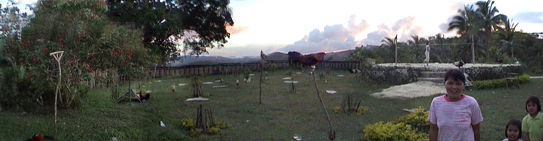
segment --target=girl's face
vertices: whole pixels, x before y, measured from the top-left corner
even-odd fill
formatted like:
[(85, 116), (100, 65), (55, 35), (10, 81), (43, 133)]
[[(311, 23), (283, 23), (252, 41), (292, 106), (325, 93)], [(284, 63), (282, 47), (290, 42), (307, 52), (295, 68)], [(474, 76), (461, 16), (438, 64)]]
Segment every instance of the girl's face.
[(519, 129), (518, 127), (513, 125), (509, 125), (507, 131), (507, 136), (509, 141), (516, 141), (518, 140), (520, 136), (519, 135)]
[(463, 88), (464, 88), (464, 83), (459, 80), (451, 79), (453, 78), (447, 78), (445, 82), (445, 86), (447, 93), (447, 95), (451, 97), (452, 98), (456, 98), (461, 96)]
[(526, 106), (526, 109), (529, 114), (536, 114), (537, 112), (537, 104), (536, 104), (532, 102), (528, 102)]

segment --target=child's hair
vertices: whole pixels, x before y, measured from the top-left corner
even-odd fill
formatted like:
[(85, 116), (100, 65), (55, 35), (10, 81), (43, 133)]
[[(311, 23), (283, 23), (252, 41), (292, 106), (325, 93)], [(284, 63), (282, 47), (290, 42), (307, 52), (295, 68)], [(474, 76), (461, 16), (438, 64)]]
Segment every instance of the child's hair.
[(507, 132), (508, 129), (510, 125), (516, 126), (518, 128), (519, 132), (519, 139), (522, 135), (522, 132), (521, 121), (515, 119), (511, 119), (507, 124), (505, 130), (505, 135), (506, 139), (508, 137)]
[(429, 41), (428, 42), (427, 40), (426, 45), (429, 45)]
[(527, 108), (526, 105), (531, 102), (537, 105), (537, 112), (540, 112), (541, 110), (541, 105), (539, 99), (535, 96), (530, 96), (526, 101), (525, 105), (525, 109), (527, 112)]
[(444, 78), (444, 82), (448, 80), (447, 79), (451, 78), (456, 81), (460, 81), (465, 84), (465, 77), (464, 73), (457, 69), (453, 69), (448, 71), (446, 72), (448, 73), (446, 73)]

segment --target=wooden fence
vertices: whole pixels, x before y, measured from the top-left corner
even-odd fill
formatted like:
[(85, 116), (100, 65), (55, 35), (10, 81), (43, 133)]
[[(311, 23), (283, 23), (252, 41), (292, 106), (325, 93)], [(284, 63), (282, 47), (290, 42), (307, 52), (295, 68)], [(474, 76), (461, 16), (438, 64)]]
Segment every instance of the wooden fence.
[[(156, 78), (159, 77), (167, 77), (190, 76), (199, 75), (222, 74), (243, 74), (244, 70), (257, 71), (260, 69), (260, 63), (231, 63), (227, 64), (201, 65), (194, 65), (178, 67), (152, 67), (148, 69), (152, 73), (151, 75)], [(317, 69), (346, 69), (361, 68), (360, 62), (356, 61), (326, 61), (320, 63), (316, 65)], [(268, 69), (271, 67), (277, 69), (282, 69), (290, 67), (287, 61), (270, 61), (264, 64), (264, 69)], [(297, 66), (291, 66), (294, 67), (302, 67), (299, 65)]]

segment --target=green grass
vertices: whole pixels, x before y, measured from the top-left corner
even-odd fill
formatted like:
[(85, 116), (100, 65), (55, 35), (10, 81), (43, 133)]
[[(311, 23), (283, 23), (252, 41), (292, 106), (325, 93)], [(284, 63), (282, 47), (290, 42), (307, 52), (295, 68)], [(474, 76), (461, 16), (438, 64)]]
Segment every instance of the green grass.
[[(300, 81), (296, 86), (296, 94), (290, 92), (290, 85), (285, 84), (281, 78), (286, 77), (286, 70), (269, 73), (270, 78), (263, 83), (263, 104), (258, 104), (258, 72), (251, 83), (247, 84), (242, 83), (237, 89), (233, 82), (237, 79), (242, 80), (242, 75), (219, 76), (226, 80), (228, 88), (212, 88), (213, 85), (203, 85), (205, 93), (209, 94), (211, 101), (200, 103), (189, 103), (183, 101), (192, 96), (191, 89), (187, 86), (177, 88), (177, 94), (170, 93), (170, 86), (179, 83), (189, 83), (190, 78), (172, 78), (164, 79), (159, 83), (153, 81), (147, 88), (153, 91), (150, 101), (143, 103), (130, 103), (116, 104), (112, 102), (110, 90), (106, 88), (93, 89), (83, 101), (82, 108), (60, 111), (58, 123), (58, 140), (110, 140), (113, 136), (123, 140), (290, 140), (294, 134), (302, 136), (303, 140), (327, 140), (328, 126), (309, 74), (296, 75), (294, 79)], [(336, 140), (357, 140), (364, 136), (359, 132), (365, 125), (381, 121), (388, 121), (407, 113), (400, 109), (422, 106), (427, 109), (433, 96), (413, 99), (378, 99), (368, 95), (389, 86), (363, 82), (356, 76), (344, 71), (332, 71), (327, 75), (328, 83), (318, 79), (320, 90), (333, 89), (337, 91), (335, 95), (321, 94), (331, 116), (332, 122), (336, 131)], [(525, 99), (531, 95), (538, 95), (543, 89), (543, 80), (533, 80), (529, 83), (521, 85), (521, 89), (497, 89), (464, 91), (469, 95), (475, 97), (478, 101), (482, 110), (484, 119), (481, 129), (481, 140), (499, 140), (504, 138), (503, 133), (506, 122), (511, 118), (520, 119), (526, 114), (523, 107)], [(25, 114), (4, 111), (0, 113), (0, 136), (7, 140), (22, 140), (29, 137), (35, 133), (53, 134), (52, 124), (53, 120), (53, 115)], [(185, 117), (195, 118), (196, 108), (200, 104), (211, 107), (215, 118), (230, 124), (231, 128), (222, 130), (219, 135), (194, 138), (188, 136), (186, 132), (180, 128), (180, 120)], [(332, 113), (332, 107), (341, 105), (343, 95), (351, 94), (358, 98), (362, 99), (362, 105), (369, 107), (363, 116)], [(201, 81), (211, 81), (218, 76), (201, 77)], [(159, 121), (165, 121), (167, 128), (159, 127)], [(337, 74), (344, 74), (346, 77), (336, 77)], [(146, 82), (135, 82), (135, 84)]]

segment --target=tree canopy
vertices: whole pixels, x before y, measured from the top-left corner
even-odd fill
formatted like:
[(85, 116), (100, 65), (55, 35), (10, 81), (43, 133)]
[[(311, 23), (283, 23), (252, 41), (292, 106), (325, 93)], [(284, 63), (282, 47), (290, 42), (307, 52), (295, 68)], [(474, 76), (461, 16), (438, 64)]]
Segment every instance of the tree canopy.
[(108, 8), (108, 15), (113, 20), (124, 24), (128, 24), (140, 29), (143, 31), (143, 41), (145, 46), (151, 49), (154, 54), (163, 57), (177, 54), (176, 42), (182, 42), (187, 48), (191, 50), (191, 54), (199, 55), (207, 52), (207, 48), (223, 47), (230, 35), (225, 28), (228, 26), (233, 26), (234, 22), (231, 16), (231, 11), (228, 5), (230, 0), (107, 0)]

